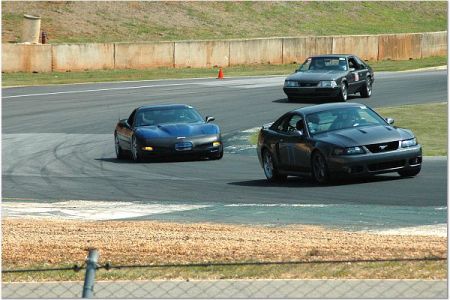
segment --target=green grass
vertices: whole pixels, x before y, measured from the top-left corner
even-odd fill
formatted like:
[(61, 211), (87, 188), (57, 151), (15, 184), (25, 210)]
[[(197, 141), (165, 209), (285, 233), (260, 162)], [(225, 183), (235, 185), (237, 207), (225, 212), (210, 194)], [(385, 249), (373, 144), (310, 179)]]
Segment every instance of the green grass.
[[(371, 279), (447, 279), (447, 261), (418, 261), (416, 262), (376, 262), (354, 263), (337, 263), (286, 265), (215, 266), (203, 267), (178, 267), (156, 268), (129, 268), (105, 270), (101, 269), (97, 271), (96, 280), (144, 280), (167, 279), (309, 279), (341, 279), (348, 278)], [(83, 281), (85, 270), (79, 272), (68, 271), (34, 272), (2, 274), (2, 282), (31, 281)]]
[[(423, 148), (423, 155), (428, 156), (447, 156), (447, 139), (448, 135), (447, 130), (447, 103), (433, 103), (431, 104), (405, 105), (403, 106), (379, 108), (375, 109), (378, 113), (384, 117), (390, 117), (395, 119), (395, 126), (403, 128), (407, 128), (412, 130)], [(256, 132), (249, 136), (249, 142), (256, 145), (259, 132)]]
[(349, 2), (343, 1), (331, 2), (301, 1), (285, 2), (281, 1), (255, 2), (221, 1), (191, 2), (114, 2), (84, 2), (70, 1), (62, 3), (48, 2), (2, 1), (2, 38), (2, 42), (19, 41), (23, 13), (42, 15), (42, 27), (48, 32), (51, 43), (86, 42), (151, 41), (166, 40), (248, 38), (255, 37), (358, 34), (370, 34), (439, 31), (447, 29), (447, 3), (443, 1), (373, 1)]
[[(113, 81), (136, 80), (167, 79), (184, 78), (217, 77), (218, 68), (153, 68), (155, 69), (135, 70), (101, 70), (78, 72), (26, 73), (21, 72), (13, 73), (2, 73), (2, 87), (10, 86), (33, 85), (74, 83), (91, 82), (102, 82)], [(403, 61), (370, 61), (369, 64), (373, 67), (375, 71), (397, 71), (415, 69), (425, 67), (439, 66), (447, 64), (447, 56), (428, 57), (427, 58)], [(292, 73), (298, 66), (293, 64), (273, 65), (263, 64), (265, 65), (237, 66), (223, 68), (225, 77), (230, 76), (281, 75), (286, 75)]]

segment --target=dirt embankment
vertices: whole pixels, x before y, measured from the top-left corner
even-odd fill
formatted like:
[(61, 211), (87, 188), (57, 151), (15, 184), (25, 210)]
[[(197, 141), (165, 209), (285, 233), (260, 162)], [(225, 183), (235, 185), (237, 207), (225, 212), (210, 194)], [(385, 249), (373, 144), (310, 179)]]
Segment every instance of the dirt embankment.
[(77, 221), (29, 220), (3, 219), (2, 224), (3, 239), (2, 244), (2, 263), (4, 268), (22, 268), (26, 266), (47, 264), (52, 265), (83, 262), (86, 256), (86, 247), (97, 247), (100, 252), (100, 262), (110, 261), (117, 264), (179, 263), (217, 261), (239, 261), (312, 260), (398, 258), (434, 256), (447, 257), (447, 238), (416, 236), (387, 236), (374, 234), (346, 232), (326, 229), (315, 226), (292, 226), (271, 228), (259, 226), (251, 227), (233, 225), (189, 224), (167, 223), (147, 221), (103, 221), (87, 222)]

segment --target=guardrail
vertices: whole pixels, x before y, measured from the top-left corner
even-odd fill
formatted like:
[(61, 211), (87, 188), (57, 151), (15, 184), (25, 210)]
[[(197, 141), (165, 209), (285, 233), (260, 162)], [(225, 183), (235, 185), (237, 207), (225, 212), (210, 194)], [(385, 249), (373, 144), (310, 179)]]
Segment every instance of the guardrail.
[[(107, 262), (102, 264), (98, 263), (99, 253), (97, 249), (90, 249), (84, 265), (75, 264), (69, 267), (38, 269), (12, 269), (2, 270), (2, 298), (137, 298), (309, 298), (447, 298), (447, 280), (413, 280), (404, 279), (398, 280), (386, 279), (374, 280), (340, 279), (326, 280), (320, 277), (312, 280), (304, 279), (283, 279), (283, 272), (276, 268), (283, 266), (288, 267), (291, 271), (298, 267), (303, 268), (317, 269), (319, 265), (323, 265), (330, 270), (329, 274), (345, 275), (349, 266), (360, 264), (368, 278), (372, 278), (370, 272), (374, 272), (373, 263), (412, 262), (421, 263), (447, 261), (445, 257), (404, 258), (353, 260), (329, 260), (254, 262), (215, 262), (180, 264), (117, 265)], [(242, 279), (249, 275), (240, 275), (251, 267), (264, 269), (261, 273), (267, 272), (267, 278), (273, 278), (275, 273), (278, 279)], [(210, 279), (199, 276), (202, 272)], [(305, 269), (293, 271), (301, 274)], [(84, 284), (82, 273), (84, 269)], [(96, 275), (100, 280), (96, 281)], [(241, 279), (233, 280), (233, 277)]]
[(205, 67), (262, 64), (281, 64), (300, 63), (307, 57), (314, 54), (337, 53), (350, 53), (355, 54), (366, 60), (405, 60), (425, 57), (447, 55), (447, 31), (437, 32), (371, 35), (291, 37), (225, 40), (160, 42), (120, 43), (59, 44), (49, 45), (2, 44), (2, 72), (40, 72), (63, 71), (76, 71), (106, 69), (138, 69), (162, 67)]

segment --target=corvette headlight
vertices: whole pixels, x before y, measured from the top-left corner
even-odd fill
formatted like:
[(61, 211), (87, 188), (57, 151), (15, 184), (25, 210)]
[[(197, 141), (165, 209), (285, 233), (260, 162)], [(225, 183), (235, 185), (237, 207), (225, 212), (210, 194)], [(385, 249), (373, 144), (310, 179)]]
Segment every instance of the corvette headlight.
[(213, 142), (212, 146), (213, 144), (213, 147), (218, 147), (222, 144), (218, 141), (214, 141), (216, 142)]
[(363, 148), (358, 146), (354, 146), (356, 147), (342, 148), (338, 148), (334, 149), (333, 154), (336, 155), (349, 155), (364, 154), (365, 152)]
[(411, 147), (417, 145), (417, 141), (416, 138), (414, 138), (410, 139), (401, 141), (401, 146), (402, 148), (406, 148)]
[(287, 87), (298, 87), (298, 83), (297, 81), (285, 80), (284, 86)]
[(336, 82), (332, 80), (333, 81), (320, 81), (318, 85), (318, 87), (327, 88), (333, 88), (337, 87), (337, 83)]

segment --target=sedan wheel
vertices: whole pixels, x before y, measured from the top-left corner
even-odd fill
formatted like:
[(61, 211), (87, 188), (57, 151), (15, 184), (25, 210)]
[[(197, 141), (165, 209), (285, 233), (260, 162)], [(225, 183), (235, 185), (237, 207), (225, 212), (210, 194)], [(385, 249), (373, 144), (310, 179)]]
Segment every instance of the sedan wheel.
[(279, 174), (278, 170), (270, 153), (267, 149), (263, 153), (263, 167), (265, 175), (268, 180), (272, 182), (282, 181), (286, 180), (287, 176)]
[(138, 146), (137, 140), (135, 136), (133, 136), (132, 139), (132, 143), (131, 148), (132, 158), (135, 162), (139, 162), (141, 159), (141, 155)]
[(341, 89), (339, 94), (338, 99), (343, 102), (347, 101), (348, 96), (348, 92), (347, 85), (343, 82), (341, 85)]
[(123, 159), (124, 157), (124, 153), (121, 147), (120, 148), (119, 140), (116, 134), (115, 136), (115, 147), (116, 157), (119, 159)]
[(367, 98), (369, 98), (371, 96), (372, 92), (372, 82), (370, 78), (371, 77), (368, 77), (363, 87), (362, 88), (361, 92), (360, 92), (362, 97)]
[(327, 165), (325, 159), (322, 154), (318, 153), (320, 152), (316, 152), (313, 154), (312, 161), (312, 171), (314, 179), (319, 183), (322, 184), (326, 183), (329, 179), (329, 177)]

